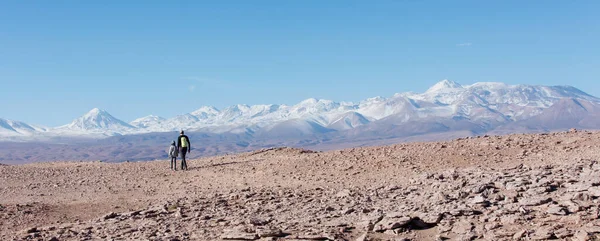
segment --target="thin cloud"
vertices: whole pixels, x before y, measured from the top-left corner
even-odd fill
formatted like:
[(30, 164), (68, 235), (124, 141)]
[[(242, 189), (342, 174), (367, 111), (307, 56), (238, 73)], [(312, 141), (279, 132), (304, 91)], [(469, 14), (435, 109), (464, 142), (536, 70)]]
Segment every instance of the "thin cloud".
[(189, 91), (192, 92), (194, 92), (196, 88), (196, 86), (194, 85), (190, 85), (189, 87)]
[(468, 42), (464, 42), (466, 43), (460, 43), (455, 46), (462, 47), (468, 47), (472, 45), (472, 43)]

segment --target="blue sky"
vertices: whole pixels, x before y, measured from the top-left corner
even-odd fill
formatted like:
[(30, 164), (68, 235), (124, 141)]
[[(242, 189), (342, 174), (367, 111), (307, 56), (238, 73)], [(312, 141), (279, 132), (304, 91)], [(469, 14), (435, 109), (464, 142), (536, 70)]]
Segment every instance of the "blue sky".
[(390, 96), (395, 93), (409, 91), (422, 92), (443, 78), (466, 84), (482, 81), (495, 81), (513, 84), (570, 85), (600, 97), (600, 18), (598, 12), (600, 1), (446, 1), (406, 0), (354, 1), (349, 0), (241, 1), (1, 1), (0, 9), (0, 117), (49, 126), (65, 124), (95, 107), (107, 110), (118, 118), (128, 121), (150, 114), (170, 117), (192, 111), (203, 105), (211, 105), (220, 108), (235, 104), (293, 104), (310, 97), (347, 101), (356, 101), (375, 96)]

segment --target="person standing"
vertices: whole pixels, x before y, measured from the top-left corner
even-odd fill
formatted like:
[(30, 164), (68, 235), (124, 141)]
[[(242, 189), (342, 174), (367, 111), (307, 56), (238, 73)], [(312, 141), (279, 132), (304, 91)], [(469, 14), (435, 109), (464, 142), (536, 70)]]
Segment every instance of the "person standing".
[(176, 141), (172, 141), (171, 145), (168, 152), (170, 159), (171, 157), (170, 165), (170, 169), (175, 170), (177, 170), (176, 165), (176, 161), (178, 154), (179, 151), (176, 145)]
[(181, 170), (187, 170), (186, 153), (190, 153), (191, 149), (191, 145), (189, 139), (185, 134), (184, 136), (184, 131), (182, 130), (178, 139), (177, 144), (180, 150), (182, 162), (181, 160)]

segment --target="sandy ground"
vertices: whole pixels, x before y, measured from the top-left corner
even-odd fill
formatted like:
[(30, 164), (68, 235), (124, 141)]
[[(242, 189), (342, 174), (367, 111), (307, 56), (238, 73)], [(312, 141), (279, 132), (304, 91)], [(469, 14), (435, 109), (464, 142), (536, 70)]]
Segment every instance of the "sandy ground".
[[(269, 149), (248, 153), (188, 160), (189, 171), (171, 171), (166, 161), (116, 163), (88, 162), (58, 162), (0, 166), (0, 240), (77, 240), (94, 239), (135, 240), (294, 239), (333, 240), (392, 240), (489, 239), (504, 240), (545, 238), (539, 230), (551, 221), (549, 214), (563, 207), (567, 210), (560, 218), (561, 227), (551, 226), (548, 238), (578, 240), (582, 237), (596, 237), (593, 229), (580, 230), (576, 227), (595, 227), (591, 214), (587, 211), (598, 207), (594, 188), (600, 184), (589, 181), (589, 187), (576, 189), (571, 183), (586, 184), (582, 172), (596, 170), (596, 161), (600, 159), (600, 132), (578, 131), (567, 133), (473, 137), (443, 142), (413, 143), (322, 152), (285, 148)], [(560, 199), (568, 195), (571, 202), (574, 195), (587, 195), (574, 211)], [(522, 219), (534, 225), (522, 232), (520, 217), (507, 221), (502, 218), (522, 213)], [(552, 200), (538, 205), (523, 204), (543, 194)], [(538, 177), (554, 180), (540, 187)], [(442, 220), (427, 220), (434, 213)], [(484, 185), (483, 191), (466, 191)], [(540, 194), (530, 191), (547, 188)], [(467, 206), (472, 214), (467, 214), (462, 206)], [(547, 175), (539, 170), (552, 170)], [(527, 178), (513, 178), (520, 175)]]

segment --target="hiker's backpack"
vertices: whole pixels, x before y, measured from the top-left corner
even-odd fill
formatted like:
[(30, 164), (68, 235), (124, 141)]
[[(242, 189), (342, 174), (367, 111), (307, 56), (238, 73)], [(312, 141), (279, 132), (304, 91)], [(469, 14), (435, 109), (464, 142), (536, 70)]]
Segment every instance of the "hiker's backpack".
[(185, 147), (185, 148), (189, 147), (189, 144), (186, 137), (185, 136), (181, 136), (180, 139), (181, 147)]

